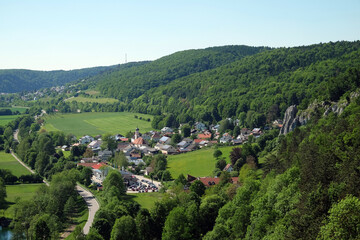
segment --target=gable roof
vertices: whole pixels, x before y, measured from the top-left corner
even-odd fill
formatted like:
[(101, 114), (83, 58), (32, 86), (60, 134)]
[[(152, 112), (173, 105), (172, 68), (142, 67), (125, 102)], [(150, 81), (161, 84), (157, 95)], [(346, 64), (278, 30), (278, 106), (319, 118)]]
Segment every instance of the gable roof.
[(143, 138), (141, 137), (138, 138), (133, 141), (133, 144), (137, 145), (141, 145), (145, 144), (145, 142)]
[(95, 162), (95, 163), (93, 162), (91, 163), (78, 163), (77, 165), (79, 166), (90, 167), (94, 169), (99, 169), (103, 166), (107, 166), (106, 164), (102, 162), (100, 163)]
[(211, 138), (211, 134), (198, 134), (198, 138), (201, 139), (206, 139)]
[[(199, 180), (207, 187), (211, 187), (211, 186), (219, 184), (220, 180), (220, 178), (206, 177), (201, 177), (197, 179)], [(236, 184), (238, 180), (238, 177), (232, 177), (231, 180), (233, 184)]]

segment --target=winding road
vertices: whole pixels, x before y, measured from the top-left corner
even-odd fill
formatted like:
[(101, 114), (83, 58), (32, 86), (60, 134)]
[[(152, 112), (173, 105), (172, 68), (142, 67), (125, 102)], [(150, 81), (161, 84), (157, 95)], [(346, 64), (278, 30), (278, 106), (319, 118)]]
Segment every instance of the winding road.
[[(76, 189), (79, 195), (83, 198), (86, 203), (88, 207), (89, 213), (87, 221), (83, 229), (83, 233), (87, 235), (94, 220), (95, 215), (98, 210), (100, 206), (93, 194), (78, 184), (77, 183), (76, 188)], [(32, 173), (35, 174), (35, 172), (17, 157), (11, 149), (11, 153), (14, 158), (22, 165)], [(18, 137), (18, 128), (14, 133), (14, 139), (19, 142)], [(74, 229), (75, 228), (71, 228), (71, 230), (67, 229), (65, 232), (68, 236)], [(49, 183), (45, 180), (43, 180), (46, 185), (49, 186)]]

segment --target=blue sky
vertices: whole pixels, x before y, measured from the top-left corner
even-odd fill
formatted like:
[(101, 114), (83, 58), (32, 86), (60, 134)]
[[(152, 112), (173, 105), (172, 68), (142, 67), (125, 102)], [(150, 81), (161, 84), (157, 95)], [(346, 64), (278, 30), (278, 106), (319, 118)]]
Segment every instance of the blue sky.
[(0, 5), (0, 69), (21, 68), (38, 70), (73, 69), (124, 63), (126, 53), (128, 61), (154, 60), (177, 51), (227, 45), (239, 45), (285, 47), (313, 44), (323, 42), (346, 40), (351, 41), (360, 40), (360, 0), (325, 1), (321, 0), (285, 1), (239, 0), (235, 1), (191, 0), (176, 1), (136, 0), (120, 1), (64, 0), (60, 1), (38, 0), (1, 0)]

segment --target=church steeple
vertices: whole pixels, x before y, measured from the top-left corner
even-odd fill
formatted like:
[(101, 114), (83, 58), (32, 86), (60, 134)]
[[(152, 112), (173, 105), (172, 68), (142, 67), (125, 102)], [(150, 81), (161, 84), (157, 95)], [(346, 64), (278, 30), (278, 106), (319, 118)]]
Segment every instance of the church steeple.
[(134, 138), (136, 139), (140, 137), (139, 128), (137, 127), (135, 131), (135, 135)]

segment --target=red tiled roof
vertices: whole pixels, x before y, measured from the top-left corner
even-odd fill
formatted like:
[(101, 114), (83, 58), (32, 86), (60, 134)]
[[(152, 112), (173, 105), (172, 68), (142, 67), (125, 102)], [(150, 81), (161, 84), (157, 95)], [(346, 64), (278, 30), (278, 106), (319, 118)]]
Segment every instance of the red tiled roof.
[(211, 134), (198, 134), (198, 138), (201, 139), (206, 139), (211, 138)]
[(143, 145), (145, 143), (143, 138), (141, 137), (138, 138), (133, 141), (133, 144), (138, 145)]
[(128, 141), (128, 138), (119, 138), (121, 141), (126, 142)]
[(203, 139), (194, 139), (195, 144), (196, 143), (199, 143), (205, 140)]
[[(220, 178), (204, 177), (199, 177), (201, 178), (197, 178), (207, 187), (208, 187), (219, 184), (220, 180)], [(238, 180), (238, 177), (232, 177), (231, 179), (233, 184), (236, 184)]]
[(104, 166), (108, 166), (104, 163), (97, 163), (96, 165), (92, 166), (92, 168), (97, 169), (99, 169)]
[(105, 163), (98, 163), (94, 162), (96, 163), (92, 162), (94, 163), (78, 163), (77, 165), (79, 166), (90, 167), (94, 169), (98, 169), (103, 166), (107, 166), (106, 165)]

